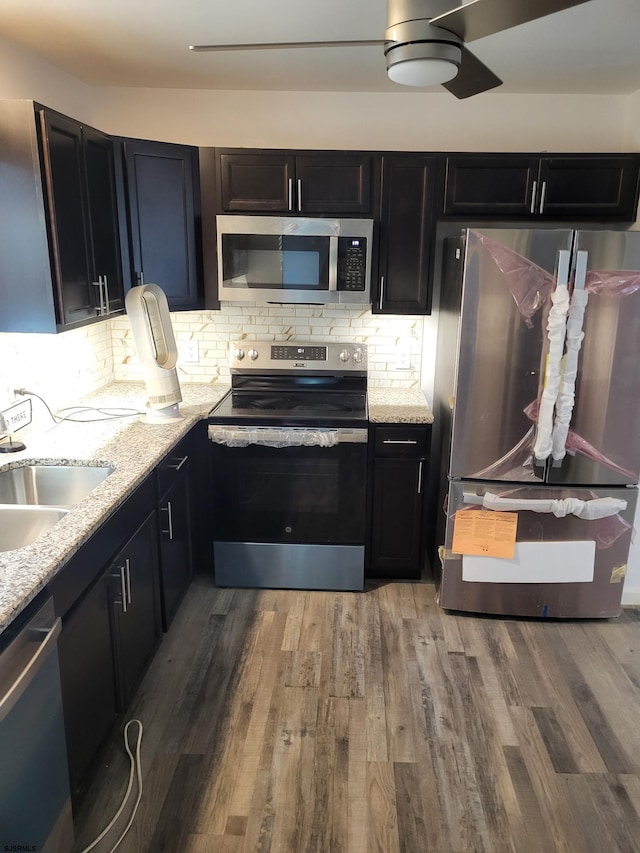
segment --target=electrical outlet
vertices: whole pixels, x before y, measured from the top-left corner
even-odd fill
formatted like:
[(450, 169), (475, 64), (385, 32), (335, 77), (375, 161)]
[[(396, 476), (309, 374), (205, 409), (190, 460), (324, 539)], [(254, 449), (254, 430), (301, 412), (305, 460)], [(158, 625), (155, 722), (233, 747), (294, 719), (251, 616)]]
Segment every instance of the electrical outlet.
[(397, 345), (396, 351), (395, 370), (407, 370), (411, 369), (411, 348), (409, 344), (405, 342), (402, 342)]
[(199, 363), (199, 342), (196, 340), (189, 340), (181, 344), (179, 348), (180, 352), (180, 360), (186, 363)]

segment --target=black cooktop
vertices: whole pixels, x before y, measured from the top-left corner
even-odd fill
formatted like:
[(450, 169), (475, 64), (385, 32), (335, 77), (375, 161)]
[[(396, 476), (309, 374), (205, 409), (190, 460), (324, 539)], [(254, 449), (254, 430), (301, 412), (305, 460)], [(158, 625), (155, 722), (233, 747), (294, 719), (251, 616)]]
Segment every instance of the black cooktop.
[(242, 391), (232, 390), (210, 411), (209, 416), (217, 421), (229, 423), (235, 421), (246, 423), (265, 424), (290, 424), (299, 423), (321, 425), (337, 422), (354, 422), (361, 423), (367, 420), (366, 393), (338, 392), (325, 393), (312, 391)]

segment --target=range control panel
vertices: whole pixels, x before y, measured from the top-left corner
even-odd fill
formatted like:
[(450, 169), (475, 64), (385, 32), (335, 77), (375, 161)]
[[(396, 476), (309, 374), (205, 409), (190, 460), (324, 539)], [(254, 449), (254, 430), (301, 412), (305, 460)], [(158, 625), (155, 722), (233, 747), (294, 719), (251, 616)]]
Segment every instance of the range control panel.
[(326, 361), (327, 357), (327, 348), (323, 346), (299, 345), (277, 345), (271, 347), (271, 358), (274, 360), (289, 360)]
[(357, 372), (364, 375), (367, 369), (367, 344), (333, 342), (321, 344), (302, 342), (277, 343), (265, 341), (242, 341), (231, 342), (229, 365), (232, 373), (267, 372), (290, 373), (307, 371), (311, 372), (334, 373)]

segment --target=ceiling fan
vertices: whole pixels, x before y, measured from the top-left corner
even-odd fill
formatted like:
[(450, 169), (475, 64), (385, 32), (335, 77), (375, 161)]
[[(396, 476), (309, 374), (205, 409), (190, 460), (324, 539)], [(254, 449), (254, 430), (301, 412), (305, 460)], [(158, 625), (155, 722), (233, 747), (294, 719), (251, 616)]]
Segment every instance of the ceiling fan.
[(497, 87), (503, 82), (466, 47), (466, 43), (581, 4), (589, 0), (476, 0), (452, 7), (452, 0), (388, 0), (388, 24), (384, 39), (268, 43), (191, 45), (189, 49), (196, 52), (263, 50), (383, 45), (390, 79), (403, 85), (426, 87), (441, 84), (457, 98), (462, 99)]

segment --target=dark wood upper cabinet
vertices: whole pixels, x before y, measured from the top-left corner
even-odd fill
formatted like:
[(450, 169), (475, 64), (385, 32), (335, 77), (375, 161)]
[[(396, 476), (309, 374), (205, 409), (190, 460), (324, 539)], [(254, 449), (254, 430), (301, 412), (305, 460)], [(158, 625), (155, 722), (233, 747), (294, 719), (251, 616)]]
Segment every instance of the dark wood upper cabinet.
[(113, 140), (109, 136), (89, 128), (83, 128), (87, 196), (93, 264), (92, 275), (93, 286), (98, 288), (99, 309), (107, 315), (124, 310), (124, 296), (121, 248), (119, 234), (119, 219), (114, 150)]
[(128, 199), (127, 216), (130, 239), (131, 283), (135, 285), (145, 283), (159, 285), (165, 293), (171, 310), (193, 310), (203, 307), (202, 261), (198, 148), (145, 140), (123, 139), (124, 167)]
[(436, 157), (427, 155), (404, 154), (383, 156), (379, 242), (380, 247), (378, 291), (373, 306), (374, 313), (411, 314), (425, 314), (430, 312), (432, 252), (433, 243)]
[(123, 289), (116, 194), (113, 143), (111, 138), (85, 125), (45, 108), (38, 108), (38, 114), (48, 213), (50, 248), (57, 299), (58, 322), (61, 327), (70, 328), (123, 310)]
[(548, 156), (503, 154), (499, 155), (458, 155), (445, 157), (444, 197), (442, 213), (446, 216), (462, 216), (475, 219), (563, 220), (612, 222), (617, 221), (630, 222), (635, 220), (638, 198), (640, 155), (566, 155)]
[(220, 209), (224, 212), (289, 213), (304, 213), (334, 215), (353, 214), (368, 215), (372, 208), (372, 185), (377, 157), (373, 154), (350, 152), (307, 152), (218, 149), (220, 185)]
[(551, 219), (601, 219), (605, 221), (634, 221), (636, 217), (640, 168), (640, 156), (588, 156), (584, 157), (555, 157), (545, 158), (540, 161), (538, 207), (539, 215)]
[(0, 238), (2, 277), (0, 284), (0, 331), (51, 332), (74, 328), (123, 310), (123, 293), (112, 139), (94, 129), (31, 101), (1, 101), (0, 106), (0, 147), (6, 169), (3, 173), (3, 205), (8, 205)]
[(529, 216), (532, 204), (533, 187), (537, 176), (539, 163), (538, 158), (526, 156), (512, 158), (460, 156), (445, 158), (445, 169), (444, 214), (477, 218), (492, 216), (516, 217), (520, 218)]

